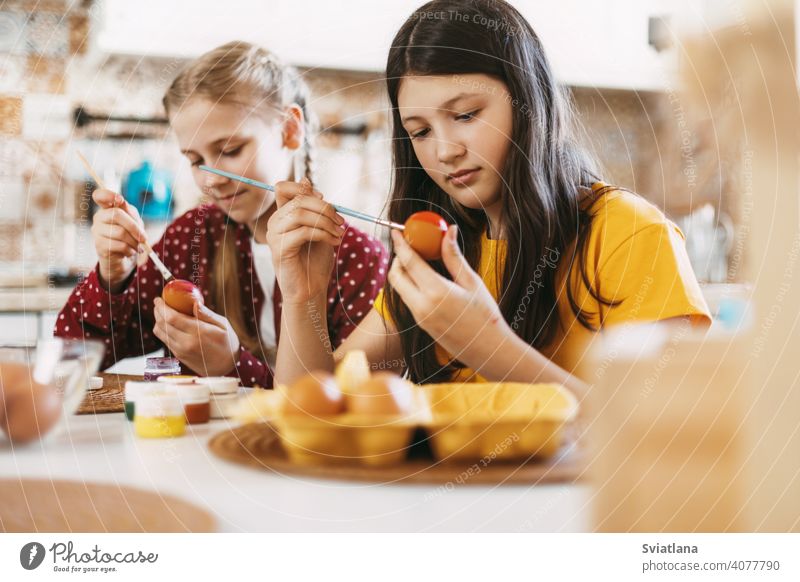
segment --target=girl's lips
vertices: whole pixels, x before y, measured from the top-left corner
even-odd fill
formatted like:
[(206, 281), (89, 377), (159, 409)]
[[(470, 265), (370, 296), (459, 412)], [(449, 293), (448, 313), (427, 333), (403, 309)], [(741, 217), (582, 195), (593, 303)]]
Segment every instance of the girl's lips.
[(241, 197), (245, 192), (243, 189), (227, 196), (221, 197), (215, 197), (215, 202), (219, 204), (220, 203), (227, 203), (232, 204), (236, 198)]
[(457, 172), (448, 176), (448, 180), (452, 183), (457, 186), (467, 186), (473, 183), (477, 179), (478, 173), (481, 169), (476, 169)]

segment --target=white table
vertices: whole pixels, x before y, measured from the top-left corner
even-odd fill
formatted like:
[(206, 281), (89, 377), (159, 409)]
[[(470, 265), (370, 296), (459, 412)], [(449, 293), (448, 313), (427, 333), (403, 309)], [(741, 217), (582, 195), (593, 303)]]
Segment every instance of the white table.
[(191, 426), (184, 437), (161, 440), (139, 439), (122, 413), (70, 417), (67, 431), (43, 443), (12, 448), (6, 437), (0, 437), (0, 478), (16, 477), (81, 480), (121, 484), (178, 496), (210, 511), (216, 518), (219, 531), (234, 532), (452, 531), (529, 532), (588, 531), (590, 514), (588, 487), (575, 485), (499, 486), (465, 485), (446, 491), (434, 485), (381, 485), (294, 477), (229, 463), (213, 455), (206, 445), (212, 434), (229, 426), (226, 420)]

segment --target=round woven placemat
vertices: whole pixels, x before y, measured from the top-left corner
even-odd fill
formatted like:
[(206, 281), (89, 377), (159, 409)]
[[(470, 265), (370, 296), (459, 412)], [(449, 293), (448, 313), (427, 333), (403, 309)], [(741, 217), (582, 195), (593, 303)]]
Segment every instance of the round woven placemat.
[(97, 375), (103, 378), (103, 387), (95, 390), (89, 390), (75, 414), (94, 414), (105, 413), (124, 412), (124, 388), (125, 382), (129, 380), (136, 381), (143, 381), (143, 376), (102, 373)]
[(113, 533), (132, 532), (212, 532), (216, 530), (214, 518), (207, 512), (191, 504), (171, 496), (124, 486), (86, 482), (59, 481), (24, 479), (0, 479), (0, 531), (8, 533), (15, 532), (109, 532)]
[(297, 465), (289, 460), (274, 429), (267, 423), (252, 423), (218, 433), (209, 440), (209, 448), (217, 456), (236, 463), (264, 469), (276, 473), (322, 478), (386, 483), (399, 482), (403, 483), (450, 484), (454, 486), (476, 484), (524, 484), (571, 483), (580, 478), (583, 468), (578, 453), (574, 447), (566, 447), (556, 456), (547, 460), (532, 459), (527, 462), (503, 462), (496, 460), (485, 464), (477, 463), (436, 462), (423, 447), (413, 447), (409, 460), (397, 465), (384, 467), (372, 467), (355, 464), (317, 465)]

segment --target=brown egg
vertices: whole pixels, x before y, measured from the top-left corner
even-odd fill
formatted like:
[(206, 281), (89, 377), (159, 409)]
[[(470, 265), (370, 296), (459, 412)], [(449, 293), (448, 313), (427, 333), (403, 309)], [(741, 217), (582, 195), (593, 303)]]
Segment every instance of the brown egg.
[(5, 410), (5, 414), (0, 413), (0, 426), (14, 444), (20, 444), (36, 440), (43, 436), (56, 424), (62, 412), (62, 398), (53, 387), (40, 385), (32, 380), (28, 366), (3, 362), (0, 366), (0, 389)]
[(328, 416), (341, 413), (344, 409), (344, 397), (333, 376), (325, 371), (314, 371), (299, 379), (289, 388), (285, 390), (281, 410), (283, 414), (295, 415), (300, 414), (316, 416)]
[(347, 403), (349, 412), (367, 415), (394, 415), (411, 413), (413, 405), (413, 394), (411, 386), (397, 375), (387, 372), (377, 372), (368, 380), (360, 384), (356, 392), (348, 395)]

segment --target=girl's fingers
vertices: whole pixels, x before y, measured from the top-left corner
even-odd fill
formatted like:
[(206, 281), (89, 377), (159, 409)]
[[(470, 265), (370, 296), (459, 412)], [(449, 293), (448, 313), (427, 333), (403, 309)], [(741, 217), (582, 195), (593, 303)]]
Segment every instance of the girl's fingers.
[[(133, 238), (139, 242), (146, 240), (146, 236), (143, 224), (135, 208), (131, 206), (129, 212), (120, 208), (114, 208), (109, 211), (111, 214), (110, 219), (113, 224), (117, 224), (126, 230)], [(130, 212), (136, 213), (134, 217)]]
[(93, 191), (92, 197), (94, 201), (100, 208), (105, 209), (117, 206), (123, 206), (125, 203), (123, 197), (116, 193), (110, 190), (99, 188)]
[(200, 321), (211, 324), (224, 330), (226, 329), (226, 319), (222, 316), (216, 313), (204, 305), (195, 302), (194, 309), (194, 314), (197, 320)]
[(143, 222), (136, 207), (126, 203), (125, 210), (143, 230)]
[(324, 197), (320, 192), (313, 188), (313, 186), (309, 178), (304, 176), (298, 183), (299, 183), (301, 191), (304, 195), (309, 195), (321, 199)]
[(442, 241), (442, 260), (445, 266), (453, 277), (453, 281), (460, 286), (466, 288), (473, 286), (480, 278), (470, 265), (461, 252), (460, 248), (457, 241), (457, 225), (451, 225)]
[(99, 223), (97, 233), (99, 237), (115, 240), (123, 243), (134, 251), (138, 251), (139, 243), (130, 233), (121, 226), (109, 223)]
[(299, 182), (282, 181), (275, 184), (275, 195), (278, 208), (280, 208), (291, 201), (296, 198), (301, 198), (305, 197), (320, 200), (322, 199), (322, 195), (319, 191), (314, 190), (309, 180), (305, 178)]
[(197, 320), (192, 316), (185, 315), (171, 308), (160, 298), (154, 299), (154, 308), (156, 320), (168, 329), (178, 331), (185, 334), (196, 334), (197, 330)]
[(430, 289), (441, 283), (441, 277), (431, 268), (429, 264), (416, 253), (400, 233), (393, 229), (391, 234), (394, 245), (395, 257), (395, 263), (399, 262), (408, 275), (419, 287)]
[(308, 196), (300, 196), (295, 198), (288, 204), (289, 208), (287, 208), (283, 211), (286, 213), (302, 209), (307, 210), (326, 217), (336, 224), (344, 224), (344, 218), (339, 215), (333, 206), (322, 199)]
[(414, 281), (405, 270), (400, 263), (394, 261), (387, 275), (387, 279), (392, 286), (399, 294), (405, 303), (410, 306), (419, 305), (422, 298), (421, 291)]
[(156, 297), (153, 302), (153, 314), (157, 324), (159, 322), (164, 319), (165, 313), (165, 305), (164, 301), (160, 297)]
[(136, 248), (131, 246), (127, 243), (114, 238), (109, 238), (101, 236), (98, 236), (95, 241), (95, 247), (99, 255), (103, 257), (119, 256), (122, 257), (131, 257), (137, 254)]
[(285, 244), (287, 248), (298, 248), (308, 242), (323, 242), (335, 247), (341, 244), (341, 237), (336, 237), (325, 231), (311, 227), (303, 226), (287, 234), (282, 237), (282, 244)]
[(134, 223), (141, 226), (142, 222), (138, 212), (135, 207), (127, 203), (124, 198), (119, 194), (107, 189), (98, 189), (93, 192), (93, 200), (97, 203), (101, 210), (98, 214), (105, 210), (112, 210), (117, 209), (129, 216), (133, 219)]
[(135, 218), (125, 211), (120, 208), (112, 208), (99, 211), (95, 217), (95, 223), (104, 224), (115, 225), (119, 226), (129, 233), (133, 239), (139, 242), (144, 241), (146, 237), (141, 219)]
[(335, 247), (341, 243), (341, 239), (332, 235), (326, 231), (306, 226), (301, 226), (281, 236), (278, 242), (278, 248), (274, 250), (279, 253), (284, 253), (299, 248), (309, 242), (323, 242)]
[(176, 353), (183, 353), (187, 351), (186, 346), (192, 346), (193, 336), (167, 324), (164, 320), (156, 322), (153, 329), (153, 333), (172, 351)]
[(277, 218), (274, 225), (276, 233), (281, 234), (288, 232), (302, 226), (306, 226), (323, 230), (335, 237), (339, 237), (343, 236), (344, 231), (342, 227), (326, 216), (302, 208), (298, 208)]

